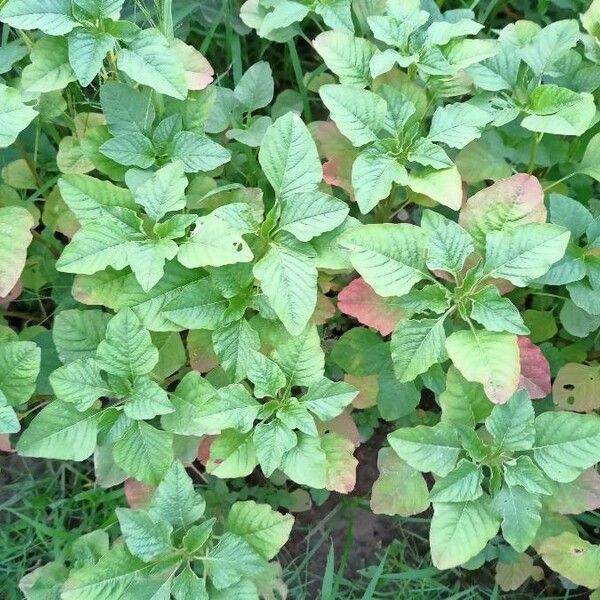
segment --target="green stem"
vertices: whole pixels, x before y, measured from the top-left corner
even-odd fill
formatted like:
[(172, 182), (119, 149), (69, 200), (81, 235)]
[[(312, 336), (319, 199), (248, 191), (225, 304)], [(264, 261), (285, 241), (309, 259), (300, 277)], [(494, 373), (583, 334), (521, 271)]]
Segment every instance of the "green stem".
[(543, 132), (539, 135), (533, 135), (529, 159), (527, 170), (528, 174), (532, 173), (534, 168), (538, 150), (539, 144), (543, 136)]
[(161, 24), (161, 28), (162, 32), (169, 41), (174, 40), (174, 30), (172, 12), (172, 0), (162, 0), (161, 5), (160, 18)]
[(302, 69), (299, 57), (294, 40), (292, 39), (288, 41), (288, 47), (293, 68), (298, 88), (301, 94), (303, 103), (305, 120), (308, 122), (312, 122), (312, 116), (308, 94), (308, 91), (304, 83)]
[(544, 193), (545, 192), (549, 190), (572, 177), (576, 174), (576, 171), (565, 176), (543, 188)]

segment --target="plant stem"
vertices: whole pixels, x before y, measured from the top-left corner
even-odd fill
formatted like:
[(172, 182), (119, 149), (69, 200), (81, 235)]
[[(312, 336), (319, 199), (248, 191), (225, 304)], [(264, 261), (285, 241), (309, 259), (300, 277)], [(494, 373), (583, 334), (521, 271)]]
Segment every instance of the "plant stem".
[(312, 122), (312, 117), (308, 95), (308, 91), (304, 83), (302, 69), (299, 57), (295, 43), (293, 39), (288, 41), (288, 47), (296, 81), (302, 97), (305, 121)]

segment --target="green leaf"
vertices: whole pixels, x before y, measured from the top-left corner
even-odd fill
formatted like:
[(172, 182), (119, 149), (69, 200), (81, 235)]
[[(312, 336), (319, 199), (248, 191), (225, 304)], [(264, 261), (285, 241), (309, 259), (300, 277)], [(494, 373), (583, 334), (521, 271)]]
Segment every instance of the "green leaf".
[(296, 114), (290, 112), (277, 119), (268, 129), (263, 139), (259, 153), (259, 161), (265, 175), (278, 197), (284, 199), (297, 194), (315, 191), (322, 178), (322, 169), (316, 146), (306, 126)]
[(80, 461), (90, 457), (95, 449), (98, 430), (98, 423), (101, 413), (94, 410), (79, 411), (73, 405), (57, 400), (43, 408), (36, 416), (20, 437), (16, 447), (19, 454), (23, 456), (38, 457)]
[(463, 459), (458, 462), (455, 469), (443, 477), (436, 481), (429, 495), (430, 500), (435, 503), (442, 502), (465, 502), (475, 500), (482, 496), (483, 492), (481, 485), (483, 481), (483, 472), (482, 468), (467, 460)]
[(489, 401), (481, 384), (467, 381), (454, 366), (450, 366), (447, 373), (445, 390), (440, 394), (438, 399), (442, 410), (441, 421), (457, 425), (466, 425), (472, 427), (486, 419), (489, 415), (493, 406)]
[(538, 416), (535, 421), (535, 441), (533, 447), (533, 455), (534, 459), (548, 477), (556, 481), (566, 483), (574, 480), (583, 471), (600, 461), (600, 417), (594, 414), (587, 415), (565, 412), (547, 412)]
[(118, 20), (125, 0), (73, 0), (73, 4), (86, 12), (91, 16), (97, 18)]
[(177, 244), (171, 240), (164, 240), (149, 239), (145, 240), (132, 242), (127, 248), (127, 260), (137, 280), (144, 291), (148, 291), (154, 287), (160, 280), (163, 276), (165, 262), (175, 257), (177, 253)]
[(84, 411), (91, 407), (97, 399), (111, 395), (110, 388), (101, 376), (99, 366), (94, 358), (84, 358), (73, 361), (53, 371), (49, 378), (52, 388), (58, 399), (74, 404), (78, 410)]
[(164, 316), (181, 327), (187, 329), (215, 329), (221, 321), (228, 306), (227, 300), (217, 291), (208, 278), (193, 282), (172, 299), (165, 304), (162, 312)]
[(54, 344), (59, 357), (64, 364), (78, 359), (91, 358), (95, 356), (98, 344), (104, 339), (107, 325), (111, 318), (110, 314), (97, 310), (65, 310), (55, 314), (52, 332)]
[(117, 55), (117, 62), (118, 68), (127, 74), (133, 81), (148, 86), (165, 95), (184, 100), (187, 94), (187, 86), (184, 69), (182, 64), (170, 47), (166, 38), (157, 29), (145, 29), (140, 32), (127, 48), (121, 48)]
[(528, 335), (530, 332), (518, 310), (510, 300), (501, 296), (497, 287), (489, 285), (482, 288), (468, 297), (471, 304), (471, 310), (470, 314), (471, 318), (483, 325), (486, 330), (498, 332), (506, 332), (524, 335)]
[(524, 287), (537, 278), (545, 274), (553, 263), (557, 262), (564, 254), (570, 238), (570, 232), (560, 226), (542, 223), (533, 223), (520, 226), (510, 231), (493, 231), (487, 235), (486, 256), (484, 267), (484, 274), (491, 277), (507, 279), (516, 286)]
[(252, 351), (258, 351), (260, 347), (260, 343), (258, 334), (245, 319), (241, 319), (230, 324), (215, 330), (213, 334), (213, 340), (214, 350), (221, 362), (221, 365), (234, 381), (240, 381), (247, 376), (249, 365), (253, 358)]
[(276, 412), (276, 417), (291, 429), (300, 431), (312, 437), (318, 437), (318, 432), (316, 426), (314, 417), (310, 413), (307, 407), (302, 404), (295, 398), (288, 398)]
[(35, 226), (30, 212), (23, 207), (15, 206), (0, 207), (0, 227), (2, 231), (2, 240), (0, 244), (0, 296), (7, 296), (15, 286), (24, 268), (27, 255), (27, 249), (32, 239), (31, 229)]
[(193, 483), (180, 461), (175, 460), (167, 471), (154, 493), (148, 512), (154, 521), (168, 522), (175, 528), (187, 527), (204, 515), (205, 503), (201, 496), (195, 493)]
[(546, 26), (537, 33), (529, 43), (520, 50), (521, 57), (531, 68), (538, 77), (550, 71), (552, 66), (572, 48), (576, 45), (580, 37), (579, 23), (574, 19), (557, 21)]
[(197, 600), (209, 600), (208, 592), (206, 590), (206, 585), (204, 579), (198, 577), (188, 564), (173, 580), (171, 593), (176, 600), (187, 600), (190, 598)]
[(405, 517), (420, 513), (427, 509), (429, 502), (427, 485), (423, 476), (418, 470), (412, 468), (405, 462), (390, 448), (380, 448), (377, 462), (379, 475), (373, 485), (370, 503), (370, 507), (374, 514), (399, 515)]
[(535, 464), (529, 456), (522, 455), (511, 461), (507, 461), (503, 466), (504, 472), (504, 480), (509, 487), (520, 486), (532, 494), (540, 494), (549, 495), (553, 493), (551, 485), (547, 478)]
[(517, 389), (520, 371), (520, 359), (516, 335), (505, 333), (490, 332), (483, 330), (463, 330), (451, 334), (446, 341), (446, 349), (454, 365), (468, 381), (478, 382), (482, 384), (488, 397), (493, 402), (500, 404), (505, 403)]
[(107, 122), (108, 129), (112, 135), (120, 135), (142, 133), (148, 133), (155, 118), (155, 111), (150, 93), (144, 93), (120, 82), (108, 81), (101, 86), (100, 91), (101, 106)]
[(283, 342), (277, 345), (272, 357), (285, 373), (290, 385), (295, 386), (309, 386), (323, 378), (325, 358), (318, 332), (315, 326), (309, 325), (306, 330), (297, 336), (286, 336)]
[(441, 147), (426, 138), (420, 138), (412, 145), (407, 155), (408, 160), (412, 162), (416, 162), (425, 167), (432, 167), (435, 169), (445, 169), (454, 166), (447, 154)]
[(75, 75), (69, 61), (67, 40), (61, 37), (43, 36), (34, 44), (30, 56), (32, 62), (23, 69), (21, 81), (21, 87), (24, 98), (30, 99), (38, 97), (43, 93), (63, 89), (72, 81), (76, 79)]
[(456, 223), (433, 211), (425, 210), (421, 222), (421, 227), (427, 235), (428, 248), (427, 259), (427, 267), (431, 270), (439, 270), (446, 271), (456, 276), (461, 272), (467, 259), (474, 251), (473, 240), (465, 230)]
[[(320, 438), (310, 436), (304, 433), (297, 433), (297, 445), (287, 452), (283, 459), (281, 470), (292, 480), (302, 485), (307, 485), (316, 489), (324, 489), (326, 485), (327, 475), (327, 457), (321, 446)], [(310, 469), (306, 469), (306, 465), (311, 465)]]
[(139, 319), (131, 309), (126, 308), (119, 311), (108, 324), (105, 339), (99, 344), (96, 357), (101, 368), (106, 371), (115, 375), (132, 378), (137, 375), (143, 375), (149, 373), (154, 367), (158, 361), (158, 350), (153, 346), (149, 332), (143, 327)]
[(251, 112), (269, 105), (273, 98), (274, 92), (274, 83), (270, 66), (266, 61), (261, 61), (254, 64), (246, 70), (235, 87), (234, 91), (234, 95), (241, 105), (244, 110)]
[[(113, 595), (122, 596), (127, 593), (142, 580), (147, 580), (154, 571), (153, 579), (160, 579), (160, 570), (152, 563), (145, 563), (132, 555), (124, 544), (117, 545), (114, 549), (102, 556), (96, 564), (73, 570), (65, 583), (61, 594), (65, 600), (77, 600), (84, 597), (90, 600), (103, 600)], [(165, 579), (169, 576), (163, 571)]]
[(91, 274), (106, 269), (109, 265), (116, 269), (123, 269), (128, 263), (128, 257), (127, 253), (135, 240), (140, 238), (141, 234), (132, 226), (134, 222), (139, 228), (140, 222), (135, 215), (131, 212), (132, 221), (131, 225), (115, 220), (108, 220), (91, 223), (78, 231), (64, 250), (56, 264), (57, 270), (63, 272)]
[(335, 123), (342, 134), (350, 140), (353, 145), (359, 147), (378, 139), (378, 132), (384, 128), (387, 112), (387, 104), (381, 97), (372, 92), (351, 86), (329, 84), (319, 87), (319, 94), (323, 102), (330, 112), (331, 118)]
[(432, 560), (434, 565), (440, 569), (449, 569), (465, 563), (484, 549), (488, 541), (496, 535), (499, 525), (499, 520), (493, 510), (489, 496), (484, 496), (476, 500), (460, 503), (435, 503), (434, 508), (434, 515), (431, 522), (430, 541)]
[(161, 426), (166, 430), (181, 435), (190, 435), (201, 436), (203, 431), (202, 424), (196, 420), (200, 413), (200, 409), (203, 403), (214, 395), (216, 391), (210, 383), (194, 370), (184, 376), (170, 396), (171, 403), (176, 410), (161, 417)]
[(37, 111), (23, 103), (21, 93), (17, 90), (0, 83), (0, 148), (7, 147), (14, 143), (19, 133), (25, 129), (37, 115)]
[(440, 423), (432, 427), (419, 425), (419, 426), (398, 429), (388, 435), (388, 441), (396, 453), (412, 467), (423, 472), (432, 472), (441, 477), (448, 475), (454, 468), (461, 450), (461, 444), (457, 434), (451, 426), (445, 423)]
[(114, 137), (105, 142), (100, 148), (101, 153), (112, 160), (124, 166), (136, 166), (142, 169), (146, 169), (152, 166), (155, 162), (156, 152), (150, 139), (140, 133), (133, 133), (129, 134), (121, 134)]
[(172, 159), (182, 161), (185, 172), (213, 171), (223, 165), (230, 161), (231, 157), (230, 151), (214, 141), (206, 135), (189, 131), (182, 131), (175, 135), (170, 147), (170, 155)]
[(282, 208), (278, 223), (280, 229), (288, 232), (295, 236), (299, 241), (307, 242), (325, 232), (330, 231), (341, 225), (349, 214), (349, 208), (346, 203), (331, 196), (317, 191), (296, 194), (286, 197), (282, 204)]
[(365, 225), (345, 232), (339, 243), (349, 251), (352, 264), (370, 286), (381, 296), (401, 296), (409, 292), (414, 284), (429, 276), (426, 265), (426, 235), (421, 229), (413, 225), (379, 224), (375, 225)]
[(518, 552), (524, 552), (532, 543), (541, 523), (541, 517), (540, 513), (542, 505), (539, 497), (519, 486), (511, 487), (505, 484), (494, 499), (494, 506), (502, 519), (502, 533), (505, 540)]
[(422, 195), (454, 210), (458, 210), (462, 204), (463, 196), (462, 180), (459, 172), (455, 165), (452, 167), (440, 170), (431, 168), (425, 168), (418, 171), (412, 171), (409, 175), (407, 184), (414, 193)]
[(72, 174), (62, 176), (59, 180), (58, 184), (62, 198), (77, 218), (80, 223), (84, 225), (92, 223), (100, 218), (113, 219), (119, 214), (113, 208), (118, 207), (135, 211), (136, 205), (129, 190), (117, 186), (108, 181), (103, 181), (87, 175)]
[(276, 243), (272, 243), (266, 253), (255, 265), (253, 271), (270, 303), (273, 309), (291, 335), (299, 335), (305, 328), (315, 309), (317, 298), (317, 270), (310, 258), (287, 245)]
[(249, 360), (247, 377), (254, 385), (253, 393), (256, 398), (275, 397), (280, 390), (286, 385), (286, 379), (285, 375), (279, 366), (273, 361), (260, 352), (252, 351), (252, 361)]
[(171, 434), (159, 430), (143, 421), (133, 421), (114, 445), (113, 454), (116, 464), (124, 470), (128, 475), (145, 483), (156, 486), (162, 480), (174, 459), (173, 442)]
[(145, 510), (134, 510), (118, 507), (115, 512), (119, 521), (120, 528), (126, 544), (131, 553), (145, 562), (149, 562), (172, 550), (170, 539), (172, 528), (170, 524), (165, 522), (155, 522)]
[(277, 418), (267, 423), (262, 422), (255, 425), (253, 436), (253, 442), (256, 449), (256, 456), (263, 472), (266, 477), (270, 477), (276, 469), (280, 467), (285, 453), (293, 448), (297, 443), (297, 439), (295, 434), (290, 427), (281, 420)]
[(210, 450), (210, 456), (207, 466), (207, 471), (219, 478), (246, 477), (253, 471), (257, 464), (257, 460), (255, 448), (250, 433), (242, 433), (229, 429), (220, 434), (218, 438), (212, 443)]
[(535, 132), (572, 136), (580, 136), (590, 127), (596, 111), (593, 95), (586, 92), (577, 92), (551, 84), (537, 86), (530, 96), (527, 110), (530, 114), (521, 121), (521, 126)]
[(344, 382), (335, 382), (326, 378), (322, 378), (310, 386), (306, 394), (300, 398), (300, 402), (313, 413), (322, 421), (329, 421), (340, 415), (347, 406), (355, 399), (359, 392), (354, 386)]
[(483, 130), (493, 119), (493, 115), (471, 104), (465, 103), (454, 103), (437, 108), (433, 115), (428, 139), (434, 142), (441, 142), (451, 147), (459, 149), (463, 148), (472, 141), (480, 137)]
[(12, 341), (0, 344), (0, 390), (10, 406), (17, 406), (28, 401), (36, 389), (36, 383), (40, 370), (41, 350), (34, 342), (24, 341)]
[(426, 372), (433, 364), (442, 362), (445, 358), (445, 346), (444, 317), (437, 319), (428, 319), (401, 321), (396, 327), (392, 335), (391, 350), (392, 360), (394, 364), (394, 372), (399, 381), (404, 383), (412, 381), (419, 375)]
[(393, 182), (404, 186), (407, 181), (407, 172), (405, 167), (399, 163), (395, 156), (386, 155), (376, 144), (367, 146), (358, 156), (352, 166), (352, 185), (359, 208), (362, 214), (367, 214), (383, 199), (388, 197), (392, 190)]
[(215, 394), (209, 397), (197, 408), (196, 416), (197, 422), (202, 425), (203, 433), (218, 434), (223, 430), (230, 428), (245, 433), (251, 430), (261, 406), (242, 384), (230, 384), (217, 390)]
[(188, 268), (211, 266), (219, 266), (252, 261), (253, 253), (239, 231), (213, 213), (197, 220), (195, 227), (189, 239), (180, 246), (178, 253), (178, 260)]
[(252, 500), (234, 503), (228, 514), (226, 526), (228, 531), (241, 537), (259, 554), (266, 560), (273, 559), (288, 539), (294, 520), (292, 515), (283, 515), (276, 511), (266, 504), (258, 504)]
[(54, 36), (64, 35), (79, 24), (71, 17), (71, 0), (9, 0), (0, 11), (0, 19), (12, 27), (26, 30), (39, 29), (45, 33)]
[(178, 162), (174, 162), (163, 167), (151, 175), (147, 180), (134, 190), (134, 199), (154, 221), (159, 221), (169, 212), (180, 210), (185, 207), (185, 192), (188, 182), (184, 174), (182, 165)]
[(0, 433), (5, 434), (10, 434), (19, 432), (21, 428), (18, 417), (14, 409), (8, 405), (6, 398), (0, 391)]
[(208, 559), (205, 564), (205, 568), (216, 589), (224, 589), (238, 582), (244, 577), (253, 577), (265, 570), (267, 563), (244, 538), (226, 531), (220, 539), (216, 546), (209, 552)]
[(100, 71), (107, 53), (114, 48), (116, 40), (112, 35), (80, 28), (77, 28), (68, 35), (68, 46), (69, 62), (81, 86), (85, 87), (89, 85)]
[(505, 404), (495, 406), (485, 422), (486, 428), (492, 436), (495, 444), (499, 449), (509, 451), (528, 450), (533, 446), (535, 433), (534, 426), (534, 415), (533, 406), (525, 390), (519, 390)]
[(128, 393), (124, 407), (124, 413), (131, 419), (151, 419), (157, 416), (171, 413), (175, 410), (168, 397), (167, 392), (162, 389), (159, 385), (147, 376), (142, 376), (136, 378), (131, 389)]
[(352, 86), (366, 87), (372, 81), (369, 66), (371, 58), (378, 52), (377, 48), (372, 42), (362, 38), (357, 38), (353, 34), (341, 31), (326, 31), (318, 35), (313, 42), (314, 47), (329, 69), (338, 77), (341, 84)]

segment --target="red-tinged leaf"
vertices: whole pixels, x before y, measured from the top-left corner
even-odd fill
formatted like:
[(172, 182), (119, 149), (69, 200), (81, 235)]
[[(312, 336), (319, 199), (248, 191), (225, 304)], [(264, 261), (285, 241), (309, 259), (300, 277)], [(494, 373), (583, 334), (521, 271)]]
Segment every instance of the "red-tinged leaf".
[(10, 440), (10, 436), (7, 434), (0, 434), (0, 451), (10, 453), (16, 452), (15, 451), (12, 447)]
[(330, 299), (323, 294), (318, 294), (316, 306), (311, 320), (316, 325), (322, 325), (324, 324), (335, 315), (335, 307)]
[(352, 442), (356, 449), (360, 444), (360, 434), (352, 416), (352, 408), (346, 408), (340, 415), (330, 421), (322, 422), (318, 421), (318, 428), (320, 432), (334, 432), (340, 435), (346, 439)]
[(573, 481), (568, 483), (558, 483), (554, 484), (553, 494), (545, 499), (545, 503), (550, 510), (563, 514), (579, 514), (600, 508), (600, 474), (593, 467), (583, 472), (579, 477)]
[(343, 493), (349, 493), (354, 489), (356, 482), (356, 469), (358, 462), (353, 454), (355, 448), (353, 443), (349, 440), (334, 432), (331, 432), (324, 435), (321, 439), (321, 448), (325, 453), (327, 461), (326, 474), (326, 489)]
[(344, 381), (351, 384), (359, 390), (359, 394), (353, 399), (352, 406), (357, 409), (365, 409), (376, 405), (377, 401), (377, 397), (379, 390), (379, 379), (378, 375), (361, 376), (357, 376), (349, 374), (344, 374)]
[(547, 212), (544, 203), (544, 196), (542, 188), (537, 178), (526, 174), (516, 174), (511, 177), (497, 182), (473, 195), (461, 209), (459, 217), (459, 224), (470, 232), (480, 245), (484, 244), (485, 237), (490, 231), (507, 230), (522, 224), (546, 221)]
[(127, 478), (124, 483), (124, 491), (127, 502), (130, 508), (135, 509), (140, 509), (145, 507), (149, 503), (155, 488), (132, 478)]
[(394, 305), (398, 301), (394, 297), (386, 298), (377, 295), (371, 287), (361, 278), (356, 278), (338, 294), (338, 307), (341, 312), (355, 318), (361, 323), (378, 330), (383, 336), (391, 333), (398, 322), (402, 319), (410, 316), (406, 310)]
[(352, 154), (352, 161), (358, 152), (346, 137), (342, 135), (333, 121), (315, 121), (309, 124), (309, 129), (318, 149), (319, 155), (323, 158), (329, 159), (335, 156), (342, 156), (348, 154)]
[(526, 390), (532, 399), (543, 398), (547, 396), (551, 390), (551, 384), (550, 367), (548, 362), (540, 349), (530, 341), (529, 337), (523, 336), (518, 336), (517, 343), (519, 348), (521, 372), (520, 370), (519, 388)]
[(21, 279), (18, 279), (11, 291), (5, 296), (0, 298), (0, 306), (5, 307), (9, 305), (13, 301), (17, 299), (21, 294), (23, 290), (23, 285)]
[(198, 460), (200, 464), (206, 466), (207, 461), (210, 457), (210, 448), (218, 436), (214, 435), (206, 435), (200, 440), (200, 444), (198, 447)]
[(219, 364), (218, 358), (214, 352), (212, 344), (212, 332), (205, 330), (193, 330), (188, 333), (186, 344), (191, 367), (195, 370), (201, 373), (206, 373), (217, 367)]
[(187, 86), (189, 90), (201, 90), (205, 88), (212, 82), (214, 75), (214, 70), (206, 58), (199, 52), (191, 46), (178, 39), (174, 39), (171, 45), (184, 67)]
[(338, 156), (330, 159), (323, 164), (323, 180), (329, 185), (339, 187), (348, 193), (353, 200), (354, 198), (354, 189), (351, 182), (351, 169), (353, 161), (344, 156)]

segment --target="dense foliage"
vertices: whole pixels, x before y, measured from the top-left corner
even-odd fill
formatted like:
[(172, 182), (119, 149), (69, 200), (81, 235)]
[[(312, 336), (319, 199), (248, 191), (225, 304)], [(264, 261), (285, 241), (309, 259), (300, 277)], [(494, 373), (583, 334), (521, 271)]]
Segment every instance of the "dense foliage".
[[(497, 562), (498, 584), (508, 590), (540, 575), (542, 563), (581, 587), (600, 589), (600, 548), (572, 516), (600, 508), (600, 203), (596, 198), (600, 176), (600, 1), (581, 7), (560, 1), (562, 19), (491, 7), (479, 22), (471, 9), (431, 0), (258, 0), (200, 3), (208, 26), (199, 37), (193, 2), (102, 0), (5, 0), (1, 3), (0, 90), (0, 295), (0, 430), (3, 449), (27, 457), (81, 461), (93, 458), (97, 486), (128, 486), (131, 507), (116, 509), (120, 535), (92, 530), (20, 581), (28, 599), (245, 599), (285, 597), (276, 557), (291, 532), (294, 518), (272, 498), (257, 497), (221, 507), (198, 494), (200, 479), (257, 477), (273, 486), (350, 494), (356, 484), (356, 447), (380, 428), (391, 431), (377, 458), (379, 473), (369, 500), (374, 513), (406, 517), (432, 509), (429, 540), (433, 564), (440, 569)], [(275, 79), (268, 59), (244, 66), (239, 38), (254, 39), (264, 56), (286, 49), (295, 80)], [(234, 59), (230, 73), (210, 44), (222, 15)]]

